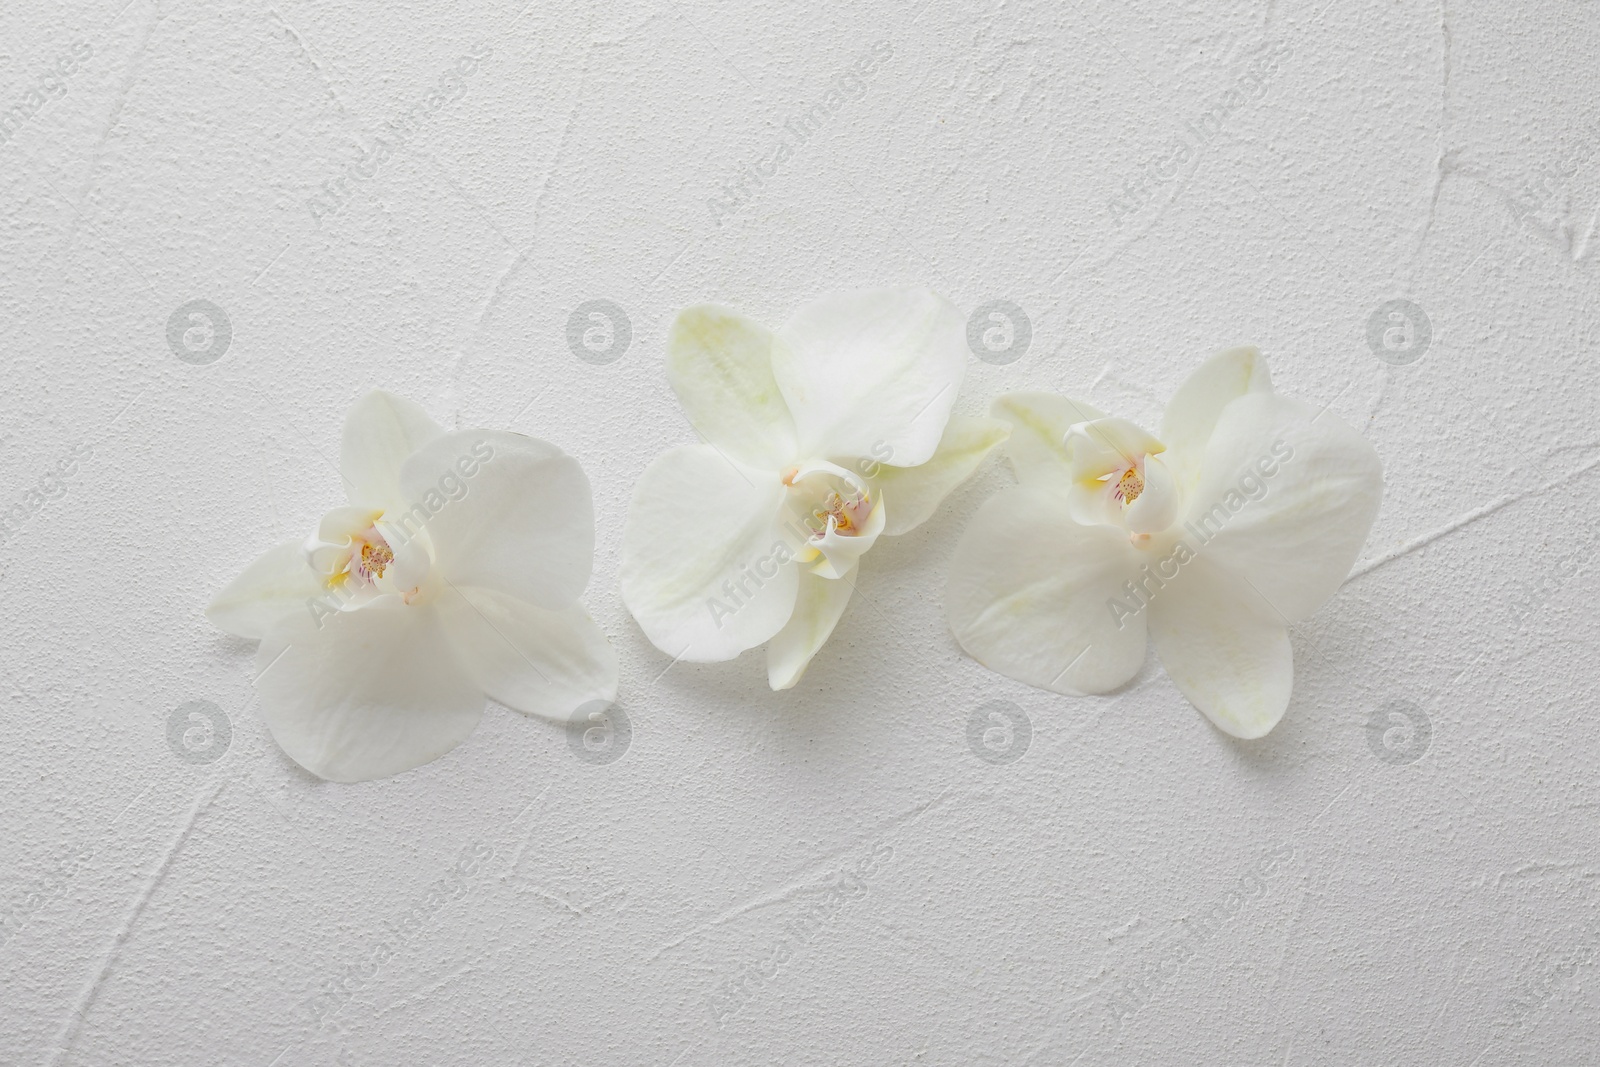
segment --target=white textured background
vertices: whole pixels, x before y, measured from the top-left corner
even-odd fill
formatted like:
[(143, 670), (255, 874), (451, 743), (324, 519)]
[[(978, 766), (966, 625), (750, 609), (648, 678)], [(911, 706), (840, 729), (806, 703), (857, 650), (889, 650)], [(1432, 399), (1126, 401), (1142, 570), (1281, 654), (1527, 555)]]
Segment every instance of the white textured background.
[[(1191, 3), (735, 3), (275, 0), (7, 0), (0, 18), (0, 109), (21, 101), (75, 45), (89, 56), (0, 149), (0, 298), (7, 372), (0, 401), (3, 753), (0, 787), (0, 1064), (866, 1064), (1588, 1064), (1600, 1057), (1600, 716), (1595, 715), (1597, 416), (1600, 2), (1281, 0)], [(1280, 390), (1332, 407), (1371, 438), (1387, 465), (1386, 501), (1355, 577), (1294, 639), (1298, 684), (1287, 718), (1261, 743), (1231, 742), (1184, 702), (1153, 660), (1132, 686), (1103, 700), (1053, 697), (988, 673), (959, 653), (940, 614), (944, 564), (967, 517), (1010, 473), (992, 463), (928, 525), (871, 553), (849, 614), (795, 691), (769, 694), (762, 659), (670, 667), (626, 615), (616, 591), (619, 534), (631, 485), (654, 454), (693, 437), (661, 374), (664, 326), (684, 303), (716, 299), (778, 324), (799, 301), (838, 287), (931, 283), (965, 310), (1011, 300), (1033, 323), (1029, 349), (1005, 366), (972, 359), (961, 411), (1015, 387), (1061, 389), (1144, 420), (1206, 352), (1250, 341), (1268, 352)], [(200, 609), (257, 551), (304, 530), (341, 496), (332, 465), (342, 412), (373, 385), (409, 394), (444, 422), (544, 435), (581, 459), (595, 485), (600, 538), (588, 605), (620, 649), (631, 743), (613, 763), (577, 759), (564, 730), (493, 706), (470, 741), (426, 769), (354, 788), (314, 780), (275, 750), (253, 709), (251, 647), (212, 631)], [(893, 56), (720, 223), (707, 205), (878, 41)], [(322, 183), (353, 172), (388, 123), (426, 103), (460, 56), (489, 53), (388, 159), (313, 212)], [(180, 361), (166, 338), (169, 315), (195, 298), (215, 302), (232, 322), (232, 345), (209, 366)], [(567, 346), (567, 316), (594, 298), (625, 308), (633, 339), (614, 363), (581, 362)], [(1419, 360), (1392, 367), (1367, 344), (1367, 319), (1391, 298), (1425, 310), (1433, 338)], [(992, 700), (1012, 701), (1032, 723), (1022, 758), (992, 765), (968, 748), (969, 720)], [(169, 743), (169, 719), (190, 700), (222, 708), (231, 736), (192, 734)], [(1132, 190), (1226, 99), (1237, 103), (1187, 162)], [(1226, 96), (1267, 52), (1277, 67), (1251, 100)], [(1401, 701), (1420, 726), (1382, 718)]]

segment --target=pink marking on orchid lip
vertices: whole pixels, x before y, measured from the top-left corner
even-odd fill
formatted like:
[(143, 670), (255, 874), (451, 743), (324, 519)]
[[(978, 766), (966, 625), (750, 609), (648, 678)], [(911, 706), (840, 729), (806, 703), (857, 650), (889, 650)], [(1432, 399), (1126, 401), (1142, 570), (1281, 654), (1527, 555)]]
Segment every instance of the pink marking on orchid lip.
[(847, 536), (858, 536), (871, 512), (870, 499), (865, 491), (856, 489), (848, 499), (837, 491), (831, 491), (823, 506), (812, 513), (823, 525), (823, 529), (813, 531), (812, 539), (819, 539), (832, 531)]
[(1136, 466), (1128, 466), (1118, 480), (1113, 491), (1114, 498), (1121, 503), (1130, 504), (1137, 500), (1144, 490), (1145, 486), (1144, 480)]
[(384, 575), (385, 571), (394, 561), (394, 551), (374, 526), (352, 537), (352, 551), (347, 564), (348, 572), (367, 584), (371, 584)]

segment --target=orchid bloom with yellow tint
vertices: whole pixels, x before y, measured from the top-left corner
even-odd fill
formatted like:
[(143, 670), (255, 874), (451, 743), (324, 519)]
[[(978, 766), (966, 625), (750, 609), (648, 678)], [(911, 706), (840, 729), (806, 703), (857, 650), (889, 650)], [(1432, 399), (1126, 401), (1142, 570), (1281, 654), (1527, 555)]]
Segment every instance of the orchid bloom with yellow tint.
[(854, 590), (861, 558), (880, 537), (904, 533), (921, 524), (1007, 434), (1003, 422), (951, 415), (968, 359), (963, 318), (946, 300), (927, 290), (907, 288), (830, 296), (805, 305), (777, 332), (720, 306), (694, 306), (678, 314), (669, 337), (667, 375), (690, 421), (706, 443), (676, 447), (654, 459), (636, 487), (623, 536), (620, 592), (651, 643), (679, 660), (725, 661), (766, 642), (769, 685), (776, 691), (793, 687), (836, 626)]
[(1049, 394), (1011, 394), (996, 401), (992, 413), (1013, 423), (1006, 453), (1021, 483), (986, 501), (963, 534), (951, 564), (946, 610), (953, 632), (966, 652), (995, 671), (1038, 687), (1071, 695), (1102, 693), (1121, 687), (1140, 670), (1150, 641), (1174, 683), (1219, 729), (1238, 738), (1260, 738), (1281, 720), (1290, 699), (1294, 670), (1287, 628), (1309, 617), (1339, 588), (1365, 541), (1380, 505), (1383, 471), (1373, 446), (1336, 416), (1274, 393), (1266, 364), (1254, 348), (1221, 352), (1201, 366), (1178, 390), (1166, 409), (1159, 439), (1125, 419), (1109, 417), (1080, 402)]
[(340, 464), (350, 503), (327, 512), (310, 538), (282, 543), (260, 557), (214, 599), (205, 614), (220, 629), (261, 643), (257, 656), (261, 713), (276, 741), (293, 760), (322, 778), (350, 782), (384, 777), (419, 766), (449, 752), (477, 727), (487, 696), (527, 714), (565, 721), (587, 705), (616, 698), (618, 668), (613, 648), (579, 603), (592, 567), (594, 524), (590, 485), (579, 465), (553, 445), (524, 435), (490, 430), (445, 431), (411, 402), (378, 390), (354, 405), (344, 426)]

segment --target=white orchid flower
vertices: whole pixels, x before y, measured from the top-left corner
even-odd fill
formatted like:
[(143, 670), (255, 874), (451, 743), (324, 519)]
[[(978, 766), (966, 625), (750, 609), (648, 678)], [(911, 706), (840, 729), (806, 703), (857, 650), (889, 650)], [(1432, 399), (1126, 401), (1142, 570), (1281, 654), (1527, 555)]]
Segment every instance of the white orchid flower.
[(1310, 616), (1339, 588), (1366, 539), (1383, 493), (1381, 464), (1371, 444), (1335, 416), (1273, 393), (1266, 364), (1254, 348), (1240, 348), (1208, 359), (1178, 390), (1166, 409), (1159, 439), (1126, 420), (1108, 417), (1085, 404), (1049, 394), (1013, 394), (996, 401), (993, 412), (1014, 424), (1006, 451), (1021, 483), (986, 501), (963, 534), (952, 561), (947, 601), (948, 620), (962, 648), (991, 669), (1040, 688), (1073, 695), (1110, 692), (1139, 671), (1150, 640), (1177, 688), (1220, 729), (1239, 738), (1261, 737), (1282, 718), (1290, 697), (1294, 670), (1287, 627)]
[(578, 602), (591, 574), (595, 525), (590, 486), (577, 462), (546, 441), (489, 429), (445, 432), (416, 405), (382, 391), (369, 393), (351, 409), (344, 427), (340, 464), (350, 503), (327, 512), (310, 539), (283, 543), (258, 558), (209, 605), (205, 615), (222, 630), (261, 642), (257, 657), (261, 713), (275, 739), (291, 758), (320, 777), (345, 782), (374, 779), (417, 767), (453, 749), (474, 731), (488, 696), (524, 713), (565, 721), (587, 703), (615, 699), (618, 673), (615, 651)]
[(1008, 432), (998, 419), (951, 416), (967, 361), (964, 320), (948, 302), (930, 291), (909, 288), (837, 295), (806, 304), (776, 333), (729, 309), (697, 305), (678, 314), (670, 333), (666, 373), (690, 421), (707, 443), (676, 447), (653, 460), (635, 490), (623, 537), (621, 590), (624, 601), (656, 648), (680, 660), (724, 661), (768, 641), (768, 682), (775, 691), (793, 686), (836, 626), (854, 589), (861, 558), (881, 536), (902, 534), (920, 525)]

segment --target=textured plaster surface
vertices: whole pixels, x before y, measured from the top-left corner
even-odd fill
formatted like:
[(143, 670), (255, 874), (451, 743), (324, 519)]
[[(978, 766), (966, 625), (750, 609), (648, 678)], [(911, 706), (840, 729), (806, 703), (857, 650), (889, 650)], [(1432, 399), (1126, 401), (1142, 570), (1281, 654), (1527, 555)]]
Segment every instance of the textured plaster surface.
[[(826, 1064), (1583, 1064), (1600, 1044), (1600, 716), (1595, 712), (1600, 260), (1600, 5), (1590, 2), (951, 3), (315, 2), (308, 0), (18, 0), (0, 10), (0, 108), (31, 100), (0, 153), (0, 301), (7, 372), (0, 402), (0, 502), (15, 519), (1, 548), (0, 1061), (7, 1065)], [(990, 673), (962, 655), (941, 620), (942, 571), (965, 521), (1011, 474), (991, 462), (924, 528), (873, 550), (847, 617), (794, 691), (770, 694), (760, 654), (722, 665), (673, 664), (644, 641), (615, 590), (629, 489), (654, 454), (694, 437), (663, 380), (662, 337), (679, 306), (714, 299), (775, 323), (812, 294), (887, 283), (930, 283), (966, 311), (1007, 300), (1029, 318), (1028, 349), (1008, 364), (973, 358), (959, 411), (1017, 388), (1064, 390), (1152, 425), (1164, 397), (1208, 351), (1260, 344), (1281, 390), (1332, 410), (1370, 437), (1388, 471), (1385, 503), (1356, 572), (1320, 614), (1293, 629), (1297, 689), (1283, 724), (1254, 744), (1224, 738), (1184, 701), (1154, 661), (1124, 690), (1094, 700), (1051, 696)], [(333, 462), (344, 409), (374, 385), (410, 395), (448, 425), (506, 427), (546, 437), (581, 459), (595, 487), (599, 547), (587, 604), (620, 651), (627, 748), (612, 762), (578, 758), (567, 730), (492, 705), (471, 740), (425, 769), (358, 787), (316, 781), (276, 750), (256, 714), (251, 647), (207, 626), (202, 605), (263, 547), (302, 533), (341, 495)], [(614, 301), (632, 337), (611, 363), (576, 358), (568, 318), (590, 300)], [(1391, 299), (1423, 309), (1432, 339), (1417, 353), (1368, 345), (1368, 319)], [(177, 358), (213, 343), (168, 319), (197, 298), (226, 314), (232, 341), (211, 364)], [(880, 41), (889, 54), (858, 82), (841, 78)], [(828, 113), (802, 140), (787, 123), (820, 103)], [(226, 725), (188, 718), (192, 700), (214, 703)], [(1015, 705), (1028, 727), (988, 717), (996, 700)]]

